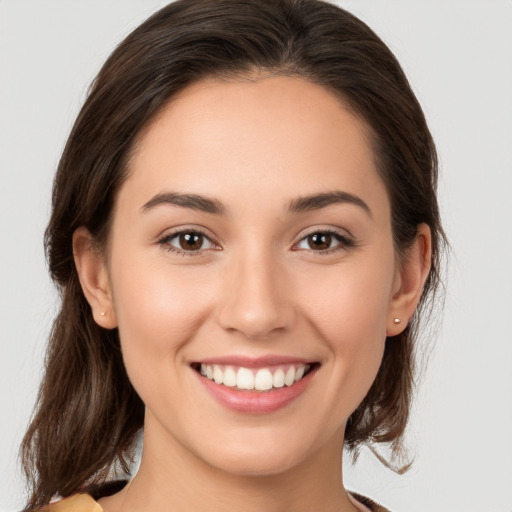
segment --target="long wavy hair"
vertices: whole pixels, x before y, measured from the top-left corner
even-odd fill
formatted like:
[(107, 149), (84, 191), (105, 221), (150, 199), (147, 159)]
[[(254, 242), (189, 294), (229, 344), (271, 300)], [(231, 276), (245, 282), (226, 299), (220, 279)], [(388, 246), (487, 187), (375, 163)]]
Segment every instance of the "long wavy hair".
[(206, 78), (247, 76), (257, 70), (279, 75), (296, 76), (324, 86), (339, 96), (369, 127), (379, 172), (390, 196), (394, 243), (398, 256), (403, 254), (416, 237), (418, 224), (427, 223), (432, 233), (432, 264), (416, 313), (402, 333), (386, 341), (383, 359), (377, 376), (366, 397), (348, 420), (345, 436), (346, 447), (355, 451), (361, 444), (389, 443), (394, 452), (399, 452), (410, 409), (415, 373), (415, 349), (420, 318), (427, 313), (440, 282), (440, 260), (445, 239), (440, 221), (436, 196), (437, 176), (437, 153), (421, 108), (397, 60), (379, 37), (359, 19), (334, 5), (318, 0), (178, 0), (155, 13), (135, 30), (112, 53), (94, 81), (65, 146), (54, 181), (51, 218), (44, 236), (50, 274), (61, 294), (61, 307), (50, 335), (44, 373), (35, 411), (21, 448), (22, 462), (31, 490), (26, 509), (35, 509), (47, 503), (55, 495), (68, 496), (87, 484), (103, 482), (114, 466), (129, 470), (135, 437), (143, 426), (144, 405), (130, 383), (124, 367), (117, 330), (105, 330), (96, 324), (80, 286), (72, 254), (72, 232), (84, 225), (100, 245), (107, 243), (116, 194), (127, 176), (130, 154), (138, 134), (173, 96), (190, 84)]

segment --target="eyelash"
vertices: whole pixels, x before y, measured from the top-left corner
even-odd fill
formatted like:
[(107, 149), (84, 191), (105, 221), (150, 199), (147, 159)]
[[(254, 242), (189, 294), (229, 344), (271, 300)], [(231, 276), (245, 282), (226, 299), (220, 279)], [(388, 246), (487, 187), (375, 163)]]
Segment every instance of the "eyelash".
[(351, 248), (355, 246), (354, 240), (343, 234), (338, 231), (331, 229), (317, 229), (305, 235), (295, 246), (296, 246), (305, 241), (311, 236), (320, 234), (330, 236), (335, 241), (340, 242), (335, 246), (327, 249), (315, 251), (316, 250), (311, 249), (308, 251), (318, 256), (325, 256), (342, 250), (346, 250)]
[(165, 246), (166, 250), (175, 254), (182, 256), (199, 256), (204, 249), (194, 250), (184, 250), (174, 246), (170, 244), (170, 241), (182, 235), (197, 235), (208, 241), (215, 247), (215, 244), (206, 234), (198, 230), (194, 229), (184, 229), (170, 234), (168, 234), (159, 239), (158, 243)]
[[(319, 256), (325, 256), (339, 251), (348, 249), (355, 246), (355, 242), (350, 238), (343, 234), (335, 230), (329, 229), (318, 229), (305, 235), (294, 247), (305, 241), (311, 236), (320, 234), (329, 236), (339, 242), (336, 246), (321, 250), (316, 251), (312, 249), (307, 251)], [(194, 250), (184, 250), (170, 244), (170, 241), (182, 235), (197, 235), (208, 241), (213, 247), (215, 244), (206, 234), (198, 230), (192, 229), (185, 229), (164, 236), (158, 240), (158, 243), (165, 247), (167, 251), (182, 256), (199, 256), (205, 250), (211, 250), (211, 248)]]

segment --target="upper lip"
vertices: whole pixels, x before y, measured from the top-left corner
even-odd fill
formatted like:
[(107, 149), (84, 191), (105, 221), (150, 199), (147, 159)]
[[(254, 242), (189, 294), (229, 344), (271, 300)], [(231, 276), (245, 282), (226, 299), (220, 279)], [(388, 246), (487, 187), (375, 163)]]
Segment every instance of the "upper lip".
[(249, 368), (257, 368), (269, 366), (289, 364), (312, 364), (318, 362), (313, 360), (293, 356), (275, 355), (268, 355), (257, 357), (252, 357), (233, 355), (225, 355), (227, 356), (222, 356), (207, 358), (195, 361), (191, 364), (203, 364), (212, 365), (216, 364), (221, 365), (228, 365)]

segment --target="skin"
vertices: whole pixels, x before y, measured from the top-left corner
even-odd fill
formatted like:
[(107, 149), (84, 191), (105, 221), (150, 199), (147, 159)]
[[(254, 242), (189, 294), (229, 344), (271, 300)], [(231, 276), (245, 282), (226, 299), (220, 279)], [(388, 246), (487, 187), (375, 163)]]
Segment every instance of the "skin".
[[(404, 260), (399, 262), (392, 243), (389, 196), (376, 168), (366, 126), (328, 90), (298, 78), (261, 76), (229, 82), (209, 80), (190, 86), (170, 102), (140, 135), (130, 166), (129, 176), (118, 193), (108, 250), (99, 253), (85, 227), (75, 231), (74, 241), (77, 269), (96, 321), (105, 328), (118, 327), (124, 360), (131, 381), (146, 405), (144, 448), (140, 470), (127, 489), (99, 501), (107, 512), (230, 510), (262, 511), (356, 511), (342, 486), (341, 463), (344, 431), (347, 419), (366, 394), (377, 373), (387, 337), (403, 331), (416, 306), (430, 263), (430, 233), (427, 226), (418, 226), (418, 237)], [(251, 415), (229, 410), (206, 393), (190, 363), (231, 354), (254, 357), (278, 354), (321, 363), (303, 394), (285, 407), (272, 413)], [(166, 203), (143, 209), (153, 197), (166, 192), (202, 195), (222, 203), (225, 213), (215, 214)], [(303, 212), (289, 212), (290, 202), (306, 195), (340, 190), (363, 200), (369, 210), (352, 202), (341, 202)], [(172, 253), (169, 248), (180, 248), (178, 237), (169, 236), (179, 229), (201, 231), (206, 237), (200, 249)], [(308, 235), (333, 230), (351, 241), (345, 244), (332, 235), (330, 250), (310, 248)]]

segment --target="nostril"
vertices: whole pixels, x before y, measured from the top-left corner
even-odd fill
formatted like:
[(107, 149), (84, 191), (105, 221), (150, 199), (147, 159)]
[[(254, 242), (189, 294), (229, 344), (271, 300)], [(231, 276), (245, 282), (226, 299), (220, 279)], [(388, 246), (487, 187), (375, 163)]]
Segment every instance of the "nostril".
[(264, 275), (256, 268), (244, 266), (244, 272), (239, 271), (238, 279), (234, 281), (228, 295), (219, 308), (217, 318), (221, 327), (232, 334), (241, 335), (248, 339), (262, 341), (279, 333), (292, 328), (295, 322), (296, 314), (292, 301), (287, 291), (289, 287), (273, 272)]

